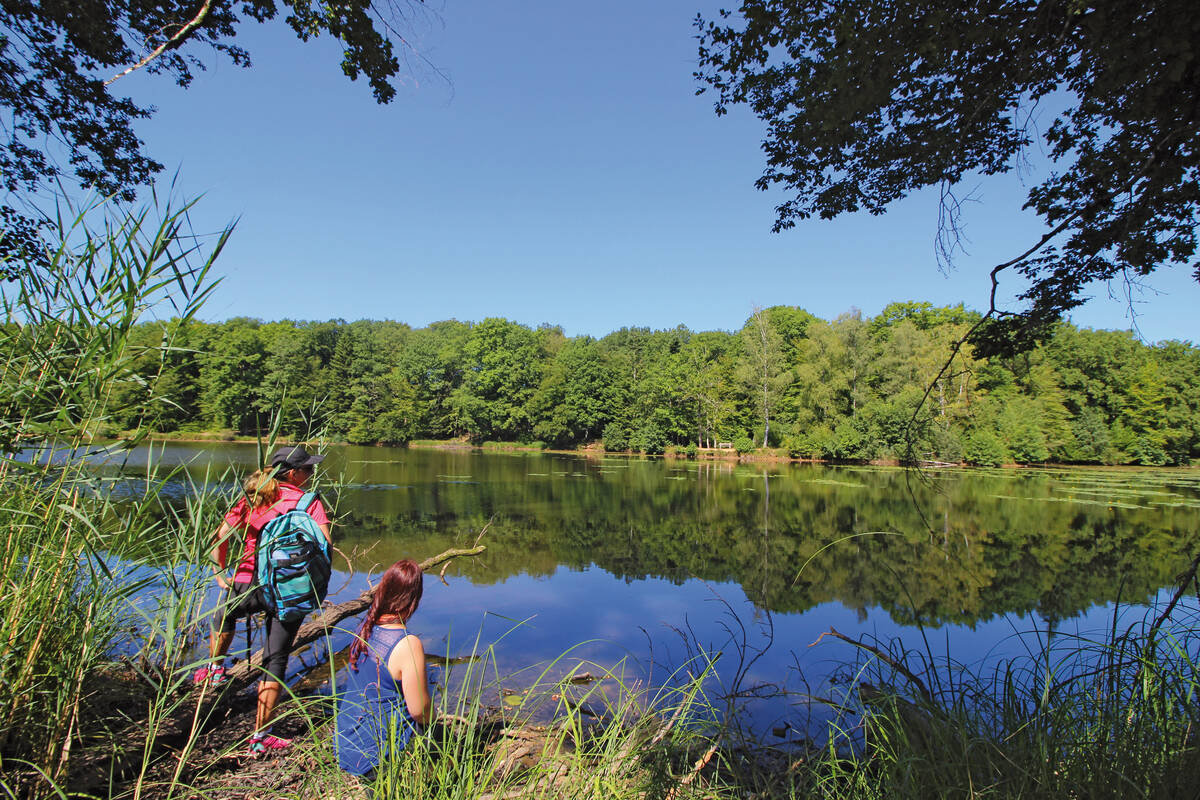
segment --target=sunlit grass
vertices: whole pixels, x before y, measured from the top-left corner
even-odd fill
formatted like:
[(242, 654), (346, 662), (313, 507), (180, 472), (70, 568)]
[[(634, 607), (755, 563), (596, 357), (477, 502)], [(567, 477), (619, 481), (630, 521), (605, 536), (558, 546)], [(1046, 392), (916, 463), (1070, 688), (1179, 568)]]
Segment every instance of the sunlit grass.
[[(218, 236), (208, 256), (195, 265), (196, 240), (182, 238), (188, 208), (165, 211), (156, 223), (148, 212), (110, 216), (102, 205), (59, 220), (61, 244), (45, 270), (21, 269), (17, 282), (3, 287), (5, 323), (0, 329), (0, 437), (9, 456), (0, 461), (0, 522), (5, 532), (0, 541), (0, 735), (0, 787), (9, 795), (38, 796), (65, 779), (81, 748), (112, 748), (89, 724), (93, 694), (106, 690), (96, 680), (123, 648), (125, 669), (148, 687), (149, 705), (132, 711), (152, 721), (174, 698), (201, 618), (197, 576), (203, 544), (216, 516), (202, 501), (177, 510), (162, 504), (155, 469), (149, 469), (142, 488), (115, 502), (109, 485), (87, 466), (90, 455), (118, 455), (141, 437), (105, 446), (91, 444), (95, 433), (108, 425), (119, 394), (123, 413), (150, 420), (160, 399), (153, 384), (130, 396), (125, 389), (140, 358), (172, 351), (174, 325), (165, 325), (161, 342), (151, 350), (133, 345), (130, 335), (143, 313), (168, 303), (180, 324), (193, 316), (211, 287), (207, 274), (228, 233)], [(30, 444), (40, 446), (42, 457), (28, 464), (18, 453)]]

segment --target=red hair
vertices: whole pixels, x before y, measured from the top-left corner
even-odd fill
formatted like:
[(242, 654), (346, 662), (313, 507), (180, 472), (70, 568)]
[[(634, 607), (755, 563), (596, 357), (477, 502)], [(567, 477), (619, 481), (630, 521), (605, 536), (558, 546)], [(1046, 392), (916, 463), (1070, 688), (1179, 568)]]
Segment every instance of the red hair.
[(404, 559), (393, 564), (384, 572), (375, 590), (372, 604), (368, 610), (349, 653), (349, 665), (357, 671), (357, 661), (366, 651), (366, 647), (375, 626), (382, 617), (393, 617), (405, 624), (417, 610), (423, 591), (423, 573), (415, 561)]

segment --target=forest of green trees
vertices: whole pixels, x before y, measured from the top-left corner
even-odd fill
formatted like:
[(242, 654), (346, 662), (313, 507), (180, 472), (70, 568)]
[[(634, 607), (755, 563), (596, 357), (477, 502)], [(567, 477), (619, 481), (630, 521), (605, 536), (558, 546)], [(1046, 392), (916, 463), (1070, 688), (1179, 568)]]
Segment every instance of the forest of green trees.
[[(933, 382), (955, 342), (980, 315), (968, 309), (909, 302), (891, 304), (873, 319), (852, 311), (828, 322), (792, 306), (757, 309), (738, 332), (623, 328), (602, 338), (567, 337), (558, 326), (531, 327), (495, 317), (475, 323), (448, 320), (417, 329), (392, 321), (269, 322), (240, 318), (218, 323), (145, 322), (137, 333), (150, 355), (121, 392), (155, 392), (167, 397), (150, 426), (162, 432), (229, 431), (252, 435), (267, 426), (275, 409), (282, 410), (281, 433), (303, 439), (318, 430), (350, 443), (403, 443), (416, 439), (466, 437), (473, 441), (524, 441), (569, 448), (601, 440), (606, 450), (660, 453), (669, 447), (700, 448), (731, 441), (739, 451), (765, 445), (786, 448), (792, 456), (844, 460), (906, 458), (982, 464), (1058, 462), (1156, 465), (1189, 463), (1200, 455), (1200, 349), (1174, 340), (1147, 347), (1129, 332), (1082, 329), (1061, 322), (1047, 342), (1017, 357), (979, 359), (966, 347), (939, 380)], [(163, 362), (154, 348), (168, 332), (177, 346)], [(133, 427), (137, 420), (112, 418), (107, 434)], [(913, 426), (913, 410), (932, 384)], [(115, 408), (137, 408), (138, 402), (116, 402)]]

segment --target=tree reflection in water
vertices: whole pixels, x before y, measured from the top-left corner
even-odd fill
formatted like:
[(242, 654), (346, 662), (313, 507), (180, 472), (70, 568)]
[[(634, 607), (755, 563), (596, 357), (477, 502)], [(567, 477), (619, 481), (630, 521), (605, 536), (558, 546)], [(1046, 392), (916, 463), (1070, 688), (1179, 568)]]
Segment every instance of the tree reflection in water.
[[(431, 576), (419, 623), (449, 656), (470, 648), (483, 625), (483, 641), (503, 639), (499, 667), (521, 669), (530, 658), (552, 658), (578, 642), (574, 656), (612, 663), (624, 657), (676, 664), (695, 645), (729, 649), (729, 613), (739, 617), (751, 640), (773, 625), (773, 656), (757, 662), (745, 680), (781, 684), (786, 671), (816, 694), (854, 654), (847, 646), (806, 648), (833, 624), (846, 634), (902, 639), (902, 646), (971, 663), (1031, 649), (1016, 633), (1044, 638), (1070, 624), (1106, 629), (1112, 602), (1146, 603), (1186, 567), (1200, 542), (1200, 476), (1188, 470), (1080, 469), (998, 470), (945, 469), (913, 477), (900, 468), (736, 463), (531, 453), (485, 454), (468, 451), (333, 447), (323, 475), (342, 478), (324, 491), (337, 499), (339, 548), (352, 559), (355, 576), (344, 591), (359, 592), (367, 575), (402, 557), (420, 559), (472, 541), (491, 518), (485, 555), (453, 565), (448, 589)], [(200, 473), (208, 461), (253, 464), (254, 447), (186, 445), (172, 454)]]

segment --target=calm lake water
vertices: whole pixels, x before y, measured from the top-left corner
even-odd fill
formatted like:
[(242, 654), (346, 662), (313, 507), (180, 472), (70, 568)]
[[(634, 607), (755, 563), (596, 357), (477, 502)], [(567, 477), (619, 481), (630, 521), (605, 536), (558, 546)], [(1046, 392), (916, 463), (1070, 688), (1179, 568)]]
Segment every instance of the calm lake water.
[[(625, 658), (630, 672), (651, 678), (681, 663), (695, 646), (722, 652), (720, 680), (752, 694), (792, 693), (754, 706), (752, 716), (766, 725), (808, 713), (807, 695), (826, 697), (851, 680), (856, 648), (821, 634), (832, 628), (980, 670), (1028, 652), (1048, 637), (1104, 630), (1116, 609), (1124, 620), (1138, 620), (1189, 563), (1200, 541), (1200, 474), (1193, 470), (947, 470), (916, 473), (896, 468), (763, 465), (526, 453), (499, 454), (440, 450), (333, 447), (317, 475), (324, 494), (337, 503), (336, 543), (342, 554), (333, 588), (344, 598), (363, 590), (368, 575), (404, 556), (419, 560), (453, 547), (470, 546), (487, 524), (485, 555), (455, 562), (443, 583), (429, 575), (423, 604), (412, 624), (433, 652), (454, 656), (494, 641), (501, 671), (516, 672), (564, 653), (608, 666)], [(253, 445), (173, 445), (154, 450), (155, 461), (187, 464), (194, 478), (236, 465), (243, 475), (257, 459)]]

